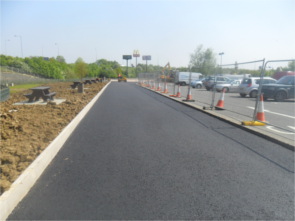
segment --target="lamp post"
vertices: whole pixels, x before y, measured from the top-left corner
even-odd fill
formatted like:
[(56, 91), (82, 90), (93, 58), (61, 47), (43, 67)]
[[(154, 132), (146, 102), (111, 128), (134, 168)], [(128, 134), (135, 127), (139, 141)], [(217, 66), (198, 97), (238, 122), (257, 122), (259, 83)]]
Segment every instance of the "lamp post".
[(222, 75), (222, 57), (224, 54), (224, 52), (220, 52), (219, 54), (220, 58), (220, 71)]
[(5, 54), (8, 55), (7, 50), (7, 42), (11, 41), (9, 40), (11, 39), (6, 39), (5, 42)]
[(57, 46), (57, 56), (59, 56), (59, 47), (58, 43), (55, 43), (55, 46)]
[(20, 38), (21, 50), (21, 57), (23, 57), (23, 51), (22, 40), (22, 36), (20, 35), (16, 35), (13, 37), (19, 37)]
[(222, 66), (222, 55), (224, 55), (224, 52), (220, 52), (222, 53), (219, 53), (221, 61), (220, 62), (220, 66)]

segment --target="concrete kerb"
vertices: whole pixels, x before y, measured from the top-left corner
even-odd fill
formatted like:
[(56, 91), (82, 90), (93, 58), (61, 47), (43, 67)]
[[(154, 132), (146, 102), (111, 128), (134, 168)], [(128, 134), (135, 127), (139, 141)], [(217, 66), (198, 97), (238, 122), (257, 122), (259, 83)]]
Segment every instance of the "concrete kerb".
[(88, 112), (101, 95), (111, 82), (111, 80), (84, 108), (62, 131), (50, 144), (30, 165), (18, 178), (11, 186), (9, 190), (5, 191), (0, 198), (0, 220), (6, 220), (9, 215), (17, 205), (26, 195), (49, 164), (56, 155), (71, 134), (80, 122)]
[(205, 110), (200, 106), (193, 103), (189, 103), (183, 102), (183, 101), (165, 94), (159, 93), (158, 92), (145, 87), (142, 87), (151, 91), (168, 98), (192, 108), (212, 116), (223, 121), (230, 123), (230, 124), (240, 128), (251, 133), (259, 136), (278, 144), (294, 152), (295, 148), (294, 143), (289, 142), (286, 140), (280, 137), (268, 132), (259, 130), (259, 128), (251, 126), (246, 126), (242, 125), (240, 121), (234, 119), (211, 110)]

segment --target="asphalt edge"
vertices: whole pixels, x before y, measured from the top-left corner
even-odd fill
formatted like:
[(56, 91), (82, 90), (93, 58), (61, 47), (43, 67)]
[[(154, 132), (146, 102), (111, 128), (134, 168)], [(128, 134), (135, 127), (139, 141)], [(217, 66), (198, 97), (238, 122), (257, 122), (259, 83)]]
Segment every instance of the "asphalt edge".
[(0, 220), (6, 220), (9, 215), (18, 204), (26, 195), (46, 168), (62, 147), (68, 138), (80, 122), (99, 98), (111, 82), (111, 81), (103, 87), (99, 92), (79, 113), (61, 132), (44, 150), (29, 166), (12, 184), (9, 190), (5, 191), (0, 197)]
[(274, 135), (266, 132), (262, 132), (254, 126), (246, 126), (242, 125), (240, 121), (234, 119), (223, 115), (211, 110), (204, 110), (201, 106), (188, 102), (184, 102), (181, 100), (176, 99), (178, 98), (171, 97), (167, 94), (155, 91), (149, 88), (138, 85), (139, 86), (153, 92), (180, 103), (197, 110), (212, 116), (218, 119), (226, 122), (239, 128), (266, 139), (282, 146), (285, 148), (294, 152), (295, 148), (294, 144), (287, 142), (279, 137), (277, 137)]

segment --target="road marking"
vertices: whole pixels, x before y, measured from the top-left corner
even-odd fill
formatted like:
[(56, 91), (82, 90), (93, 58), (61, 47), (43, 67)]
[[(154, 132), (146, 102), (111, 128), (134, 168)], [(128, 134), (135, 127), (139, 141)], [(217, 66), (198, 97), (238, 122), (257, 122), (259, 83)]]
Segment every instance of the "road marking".
[[(295, 133), (290, 132), (286, 132), (274, 129), (273, 126), (269, 126), (265, 127), (275, 132), (283, 134), (293, 135)], [(289, 127), (291, 127), (290, 125)]]
[[(274, 112), (268, 110), (264, 110), (264, 112), (265, 112), (278, 115), (290, 118), (295, 119), (295, 117), (293, 116), (282, 114)], [(249, 106), (247, 107), (254, 110), (256, 108), (252, 107), (249, 107)]]

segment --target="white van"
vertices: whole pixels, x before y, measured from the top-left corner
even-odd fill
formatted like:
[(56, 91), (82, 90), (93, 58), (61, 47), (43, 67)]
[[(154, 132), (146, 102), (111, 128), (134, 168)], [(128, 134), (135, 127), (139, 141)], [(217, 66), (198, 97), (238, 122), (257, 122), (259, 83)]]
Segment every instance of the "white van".
[[(190, 84), (189, 83), (190, 72), (177, 72), (175, 76), (175, 83), (178, 84), (182, 85), (182, 86)], [(200, 73), (191, 72), (191, 81), (198, 80), (202, 78), (202, 74)]]

